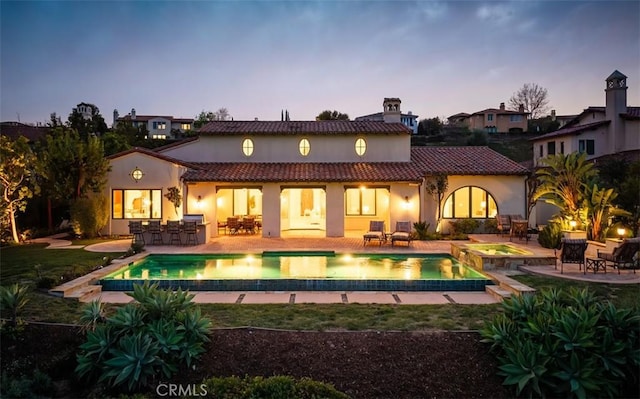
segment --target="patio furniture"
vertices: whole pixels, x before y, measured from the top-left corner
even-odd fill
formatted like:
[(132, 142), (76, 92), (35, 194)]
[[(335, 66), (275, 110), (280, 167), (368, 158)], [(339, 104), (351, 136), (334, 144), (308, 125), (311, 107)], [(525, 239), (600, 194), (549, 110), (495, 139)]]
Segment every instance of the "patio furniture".
[(586, 274), (587, 270), (593, 270), (594, 274), (596, 274), (601, 267), (606, 275), (606, 263), (605, 259), (588, 257), (587, 256), (585, 265), (584, 274)]
[(411, 233), (412, 231), (411, 222), (407, 221), (396, 221), (396, 227), (395, 231), (391, 235), (391, 243), (393, 247), (396, 241), (403, 242), (407, 242), (407, 246), (409, 246), (411, 241)]
[[(588, 245), (586, 239), (563, 239), (561, 243), (560, 253), (561, 271), (561, 275), (563, 272), (563, 265), (566, 263), (579, 265), (579, 270), (582, 270), (582, 267), (585, 263), (585, 253)], [(556, 268), (557, 270), (557, 263)]]
[(624, 240), (618, 247), (614, 249), (612, 253), (600, 252), (600, 250), (597, 251), (597, 257), (604, 259), (605, 263), (608, 262), (612, 263), (614, 268), (618, 268), (618, 274), (620, 274), (620, 269), (633, 269), (634, 275), (636, 269), (640, 268), (640, 260), (639, 256), (640, 246), (640, 238), (636, 237), (637, 238), (628, 239)]
[(197, 226), (196, 221), (184, 221), (183, 228), (184, 231), (186, 235), (186, 240), (185, 245), (198, 245), (197, 230)]
[(229, 234), (237, 234), (242, 226), (242, 225), (238, 218), (236, 217), (228, 217), (227, 220), (227, 227), (229, 231)]
[(384, 230), (384, 221), (370, 221), (369, 229), (363, 236), (363, 246), (367, 246), (365, 245), (372, 240), (377, 240), (381, 247), (382, 243), (386, 238)]
[(142, 222), (140, 221), (130, 221), (129, 224), (129, 229), (130, 233), (132, 236), (132, 245), (135, 244), (145, 244)]
[(502, 236), (507, 233), (511, 231), (511, 218), (509, 215), (499, 214), (497, 216), (496, 214), (497, 225), (496, 225), (498, 232), (498, 234)]
[(169, 220), (168, 222), (167, 220), (167, 231), (169, 235), (169, 245), (174, 245), (172, 244), (176, 243), (179, 245), (183, 244), (182, 243), (180, 235), (180, 222), (178, 221), (173, 221)]
[(154, 245), (159, 243), (160, 245), (164, 244), (162, 236), (162, 232), (161, 223), (159, 220), (151, 220), (149, 222), (147, 230), (151, 235), (151, 245)]
[(255, 218), (251, 217), (244, 217), (242, 221), (242, 227), (246, 233), (254, 234), (255, 232), (256, 227)]
[(521, 240), (525, 239), (527, 243), (529, 239), (528, 230), (528, 220), (524, 219), (511, 219), (510, 242), (515, 237)]

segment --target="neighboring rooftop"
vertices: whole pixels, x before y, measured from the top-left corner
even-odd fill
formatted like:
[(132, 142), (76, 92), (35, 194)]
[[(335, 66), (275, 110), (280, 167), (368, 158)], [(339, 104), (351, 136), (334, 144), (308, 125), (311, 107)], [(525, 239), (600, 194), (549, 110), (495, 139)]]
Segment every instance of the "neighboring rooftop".
[(45, 136), (50, 130), (50, 128), (45, 126), (39, 126), (29, 125), (18, 122), (9, 121), (0, 123), (0, 134), (8, 137), (13, 140), (16, 140), (18, 137), (22, 136), (26, 137), (29, 141), (36, 141)]

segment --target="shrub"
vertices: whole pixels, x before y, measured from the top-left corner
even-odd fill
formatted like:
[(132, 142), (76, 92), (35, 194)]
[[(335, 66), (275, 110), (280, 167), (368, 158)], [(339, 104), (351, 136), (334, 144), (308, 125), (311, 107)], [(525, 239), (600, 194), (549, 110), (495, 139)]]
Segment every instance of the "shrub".
[(347, 399), (347, 395), (336, 390), (332, 385), (312, 380), (308, 378), (295, 379), (289, 376), (253, 377), (248, 376), (242, 379), (234, 376), (235, 377), (217, 378), (211, 378), (204, 381), (205, 388), (209, 397), (236, 399), (247, 398), (284, 399), (292, 398), (303, 399), (321, 398), (330, 399)]
[(29, 300), (29, 287), (25, 285), (21, 285), (17, 283), (10, 286), (0, 286), (0, 306), (3, 311), (3, 315), (9, 314), (11, 326), (16, 327), (20, 321), (20, 314), (28, 302)]
[(415, 232), (415, 236), (417, 240), (425, 240), (429, 239), (429, 235), (428, 230), (430, 226), (430, 224), (423, 221), (424, 222), (415, 222), (413, 225)]
[(452, 231), (452, 235), (468, 234), (472, 234), (480, 227), (480, 223), (477, 219), (460, 219), (452, 221), (450, 223)]
[(88, 330), (86, 342), (80, 346), (80, 352), (77, 356), (78, 364), (75, 371), (80, 377), (99, 378), (99, 381), (105, 381), (112, 387), (124, 387), (129, 391), (150, 385), (156, 378), (170, 378), (181, 365), (191, 366), (204, 351), (204, 343), (209, 340), (210, 320), (202, 316), (200, 310), (192, 301), (193, 295), (181, 290), (176, 291), (160, 290), (157, 283), (150, 285), (148, 281), (141, 285), (134, 285), (134, 293), (127, 293), (136, 301), (117, 309), (115, 314), (111, 317), (103, 319), (100, 301), (91, 302), (83, 312), (82, 320)]
[(486, 219), (484, 222), (483, 227), (484, 233), (498, 233), (497, 225), (497, 221), (494, 217), (490, 219)]
[(74, 201), (71, 205), (70, 211), (71, 215), (71, 224), (76, 235), (87, 238), (93, 238), (99, 235), (100, 230), (105, 227), (108, 222), (109, 214), (107, 199), (102, 196), (94, 196), (90, 198), (81, 198)]
[(559, 249), (561, 245), (562, 235), (562, 229), (561, 224), (554, 222), (549, 222), (543, 229), (539, 231), (538, 238), (538, 242), (543, 248)]
[(617, 310), (613, 304), (596, 297), (587, 290), (570, 289), (564, 292), (553, 290), (545, 291), (537, 295), (526, 295), (506, 299), (502, 305), (504, 312), (485, 325), (481, 332), (484, 342), (491, 343), (491, 351), (496, 353), (500, 364), (498, 374), (505, 376), (504, 385), (515, 385), (516, 396), (559, 397), (623, 397), (637, 389), (640, 361), (640, 315), (637, 310)]

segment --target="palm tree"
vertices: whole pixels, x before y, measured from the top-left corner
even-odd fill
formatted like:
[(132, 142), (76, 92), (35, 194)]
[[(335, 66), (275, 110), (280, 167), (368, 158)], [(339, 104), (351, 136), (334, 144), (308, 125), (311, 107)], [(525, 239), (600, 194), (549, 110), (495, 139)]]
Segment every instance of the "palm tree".
[(588, 191), (587, 212), (589, 223), (590, 238), (594, 240), (602, 240), (605, 224), (609, 216), (613, 215), (624, 216), (632, 215), (628, 212), (617, 208), (612, 204), (618, 195), (612, 188), (606, 189), (605, 188), (599, 189), (597, 185), (593, 185)]
[(543, 199), (559, 208), (561, 217), (586, 223), (586, 215), (580, 210), (584, 210), (584, 203), (590, 183), (597, 175), (597, 171), (592, 163), (586, 161), (586, 154), (576, 152), (566, 155), (562, 154), (552, 155), (541, 160), (544, 166), (536, 171), (536, 176), (540, 183), (533, 196), (534, 200)]

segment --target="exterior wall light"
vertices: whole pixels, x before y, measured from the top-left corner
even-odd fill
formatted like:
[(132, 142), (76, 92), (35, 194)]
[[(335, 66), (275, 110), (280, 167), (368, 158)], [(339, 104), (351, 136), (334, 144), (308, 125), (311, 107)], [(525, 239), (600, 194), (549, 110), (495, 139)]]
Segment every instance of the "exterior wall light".
[(569, 223), (570, 226), (572, 231), (575, 231), (576, 230), (577, 222), (575, 220), (571, 220)]
[(625, 228), (623, 227), (619, 228), (617, 228), (617, 232), (619, 236), (620, 240), (622, 240), (625, 234)]
[(144, 174), (144, 172), (136, 166), (134, 170), (129, 174), (136, 183), (143, 178)]
[(202, 196), (200, 195), (198, 195), (196, 202), (196, 208), (201, 209), (202, 205)]

